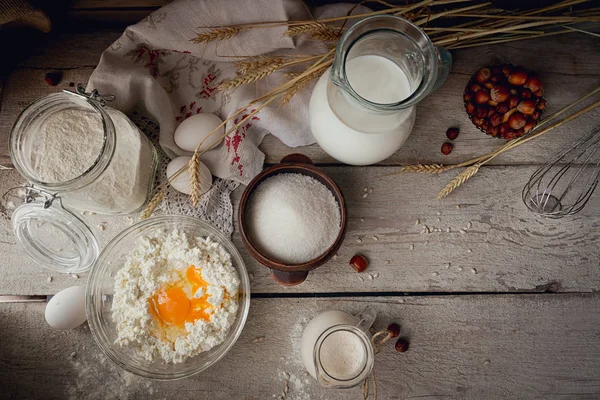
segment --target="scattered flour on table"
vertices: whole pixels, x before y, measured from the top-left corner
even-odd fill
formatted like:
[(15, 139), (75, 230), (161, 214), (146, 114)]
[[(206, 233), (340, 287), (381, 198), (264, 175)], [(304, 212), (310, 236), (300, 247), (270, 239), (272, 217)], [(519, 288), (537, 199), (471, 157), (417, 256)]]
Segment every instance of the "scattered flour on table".
[[(238, 307), (237, 296), (240, 280), (232, 264), (231, 257), (224, 247), (209, 238), (189, 239), (184, 232), (174, 231), (169, 234), (165, 234), (142, 238), (138, 246), (132, 250), (125, 262), (124, 267), (118, 271), (115, 277), (115, 291), (112, 308), (112, 317), (117, 326), (118, 335), (114, 343), (121, 346), (131, 346), (137, 350), (140, 357), (148, 361), (153, 361), (157, 356), (169, 363), (182, 363), (188, 358), (209, 350), (223, 342), (235, 320)], [(202, 270), (202, 279), (208, 284), (208, 301), (212, 306), (209, 320), (198, 319), (193, 322), (186, 322), (183, 331), (175, 337), (165, 337), (162, 323), (151, 314), (149, 301), (163, 286), (171, 283), (182, 275), (191, 265)]]

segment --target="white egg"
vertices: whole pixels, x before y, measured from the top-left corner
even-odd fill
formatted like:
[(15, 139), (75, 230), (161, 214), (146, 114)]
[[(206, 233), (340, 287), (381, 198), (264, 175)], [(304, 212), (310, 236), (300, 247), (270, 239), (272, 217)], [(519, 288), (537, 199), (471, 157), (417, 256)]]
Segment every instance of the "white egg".
[[(221, 119), (215, 115), (207, 113), (199, 113), (184, 120), (176, 129), (174, 135), (174, 142), (182, 149), (188, 151), (194, 151), (199, 144), (214, 130), (222, 123)], [(218, 139), (223, 136), (225, 127), (223, 126), (211, 135), (200, 147), (200, 152), (214, 147), (220, 143), (222, 139)]]
[(67, 330), (75, 328), (86, 321), (85, 290), (85, 286), (74, 286), (61, 291), (51, 298), (46, 307), (45, 312), (45, 319), (50, 326), (56, 329), (63, 330)]
[[(167, 171), (166, 169), (167, 178), (173, 188), (182, 193), (189, 195), (191, 191), (189, 183), (189, 172), (187, 166), (192, 157), (182, 156), (174, 159), (167, 165)], [(210, 170), (200, 161), (199, 166), (201, 189), (201, 194), (205, 193), (212, 187), (212, 176)], [(171, 177), (182, 167), (186, 168), (176, 177), (172, 179)]]

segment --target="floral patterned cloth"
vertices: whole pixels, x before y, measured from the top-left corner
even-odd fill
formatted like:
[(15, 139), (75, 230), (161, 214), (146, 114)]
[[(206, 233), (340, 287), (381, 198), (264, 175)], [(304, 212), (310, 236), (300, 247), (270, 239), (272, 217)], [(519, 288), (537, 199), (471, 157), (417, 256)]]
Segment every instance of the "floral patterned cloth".
[[(99, 64), (89, 80), (88, 89), (96, 88), (102, 93), (113, 93), (117, 100), (110, 105), (129, 114), (135, 109), (141, 109), (160, 124), (160, 145), (168, 156), (191, 155), (175, 146), (173, 133), (179, 123), (190, 116), (202, 112), (214, 113), (224, 120), (262, 93), (282, 82), (283, 74), (274, 74), (269, 79), (224, 92), (215, 89), (223, 79), (235, 75), (235, 61), (244, 57), (262, 55), (268, 53), (294, 53), (309, 54), (316, 51), (322, 52), (326, 44), (314, 40), (284, 36), (287, 27), (247, 30), (228, 40), (197, 44), (191, 41), (198, 33), (209, 31), (204, 27), (266, 21), (304, 20), (311, 18), (306, 7), (301, 0), (245, 0), (239, 1), (207, 0), (203, 1), (179, 0), (168, 4), (138, 23), (127, 28), (122, 36), (103, 53)], [(215, 176), (246, 184), (262, 169), (264, 157), (258, 146), (266, 134), (271, 133), (292, 147), (314, 143), (308, 124), (308, 102), (311, 90), (306, 90), (282, 108), (275, 102), (261, 110), (258, 114), (224, 140), (220, 145), (200, 157)], [(346, 13), (350, 6), (345, 5), (337, 14)], [(242, 115), (231, 122), (236, 123), (246, 115)]]

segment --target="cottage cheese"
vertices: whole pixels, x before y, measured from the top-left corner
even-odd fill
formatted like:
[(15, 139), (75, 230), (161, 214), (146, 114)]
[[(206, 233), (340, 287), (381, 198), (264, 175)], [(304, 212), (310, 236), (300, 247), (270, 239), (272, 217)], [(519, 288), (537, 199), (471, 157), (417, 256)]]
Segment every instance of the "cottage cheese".
[[(210, 237), (189, 239), (184, 232), (174, 231), (168, 234), (158, 234), (152, 237), (145, 237), (137, 247), (133, 249), (115, 278), (115, 291), (112, 308), (112, 317), (117, 327), (118, 336), (114, 343), (121, 346), (133, 346), (145, 360), (152, 361), (158, 356), (168, 363), (181, 363), (188, 358), (209, 350), (222, 343), (235, 320), (238, 307), (237, 296), (240, 282), (238, 274), (232, 265), (231, 256), (219, 243), (212, 241)], [(207, 301), (210, 305), (210, 316), (208, 321), (201, 319), (191, 322), (186, 322), (181, 328), (165, 325), (151, 309), (151, 299), (167, 285), (182, 277), (191, 265), (201, 270), (202, 280), (209, 285), (187, 296), (198, 299), (208, 294)]]

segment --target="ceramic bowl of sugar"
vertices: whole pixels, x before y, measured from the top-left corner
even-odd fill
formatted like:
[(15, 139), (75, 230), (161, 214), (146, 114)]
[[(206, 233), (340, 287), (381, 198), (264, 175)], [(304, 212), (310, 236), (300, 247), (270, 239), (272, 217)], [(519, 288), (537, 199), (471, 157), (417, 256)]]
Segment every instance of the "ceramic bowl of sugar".
[(302, 283), (310, 271), (323, 265), (335, 255), (342, 243), (346, 232), (346, 208), (344, 198), (337, 184), (322, 171), (314, 166), (309, 158), (300, 154), (292, 154), (283, 158), (280, 163), (264, 170), (249, 183), (241, 198), (239, 210), (239, 222), (242, 239), (250, 254), (259, 262), (270, 269), (274, 280), (282, 285), (291, 286)]
[(115, 237), (103, 250), (90, 273), (86, 291), (86, 313), (90, 329), (101, 350), (114, 362), (128, 371), (147, 378), (165, 380), (185, 378), (205, 370), (220, 360), (234, 345), (241, 333), (248, 315), (250, 300), (249, 278), (243, 260), (232, 242), (213, 226), (196, 218), (178, 215), (167, 215), (150, 218), (134, 224)]

